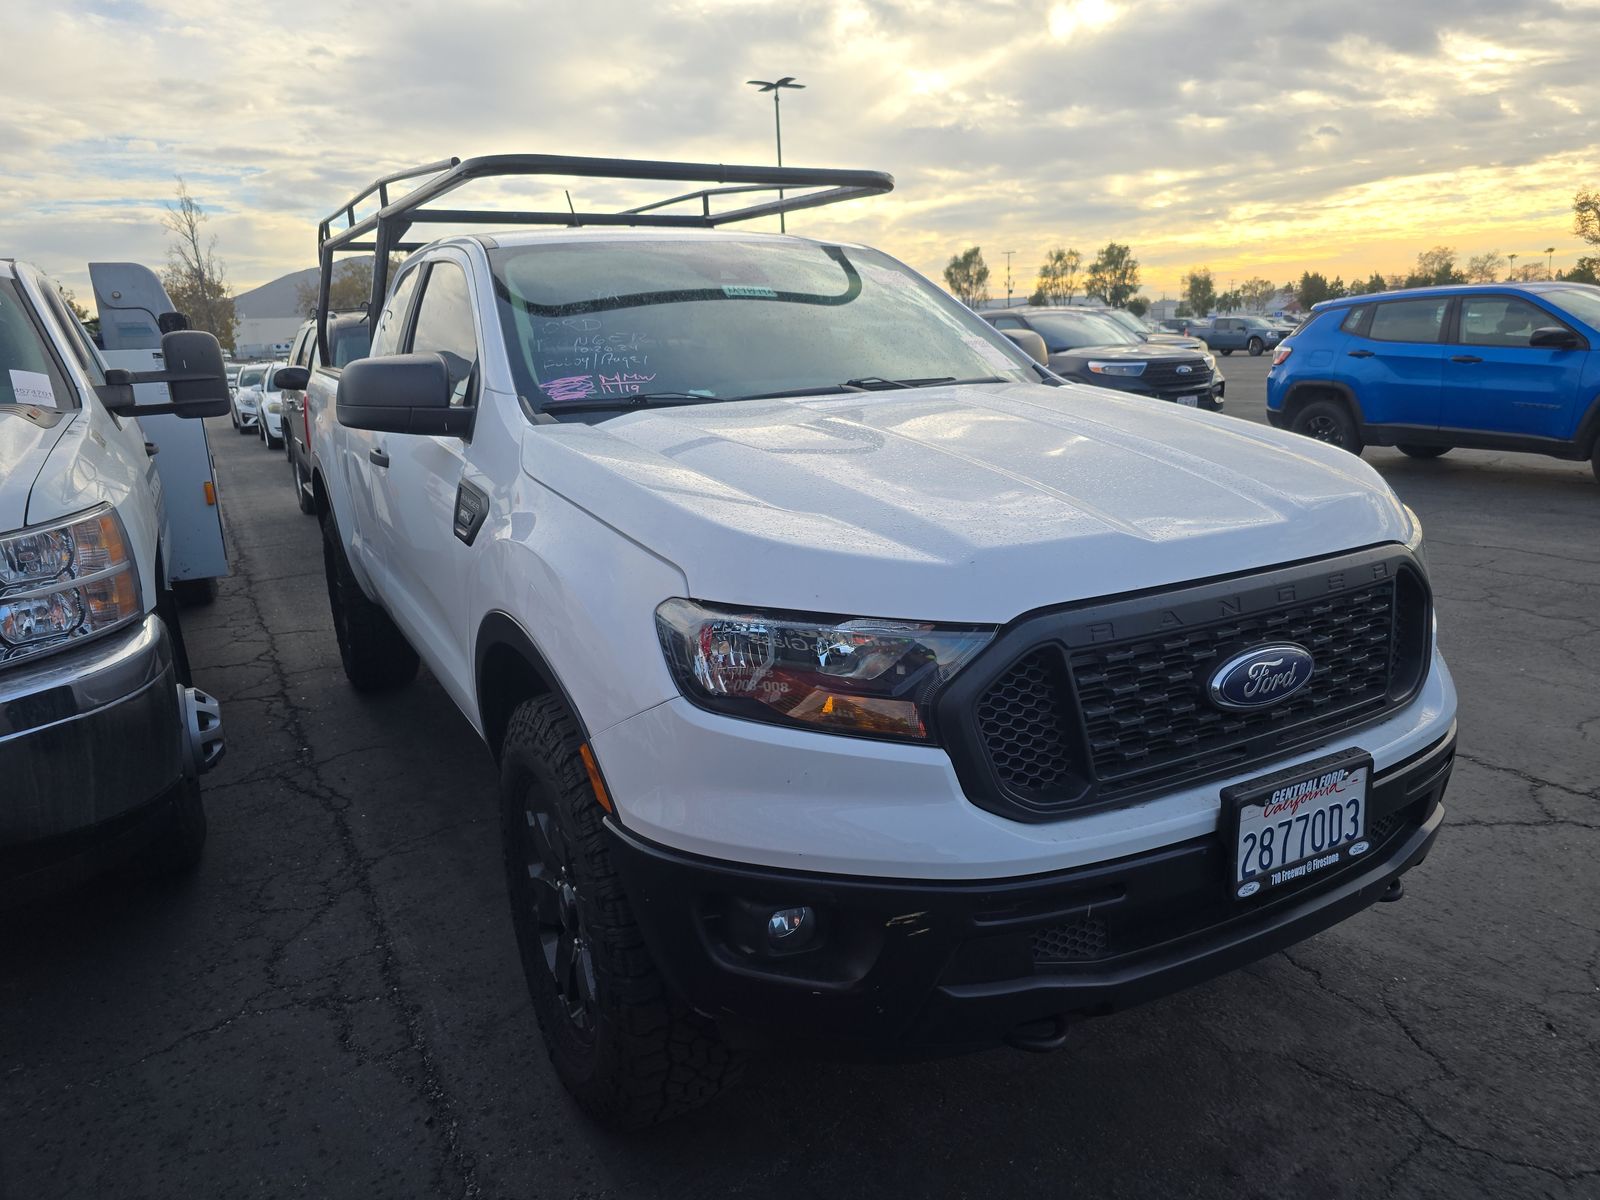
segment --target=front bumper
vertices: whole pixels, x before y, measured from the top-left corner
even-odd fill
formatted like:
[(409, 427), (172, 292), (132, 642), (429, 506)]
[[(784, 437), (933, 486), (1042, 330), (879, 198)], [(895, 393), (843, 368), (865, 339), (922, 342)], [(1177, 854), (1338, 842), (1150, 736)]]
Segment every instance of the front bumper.
[(0, 884), (9, 894), (24, 877), (58, 868), (110, 843), (133, 844), (126, 835), (168, 800), (198, 768), (191, 754), (186, 695), (178, 687), (166, 626), (153, 614), (132, 629), (13, 668), (0, 676), (0, 779), (7, 781), (0, 805)]
[(259, 422), (265, 426), (266, 432), (275, 440), (282, 437), (283, 421), (281, 412), (273, 412), (269, 409), (262, 409), (259, 414)]
[[(1374, 777), (1368, 796), (1374, 852), (1307, 888), (1235, 902), (1226, 889), (1228, 855), (1216, 834), (1110, 862), (1029, 878), (975, 882), (929, 882), (819, 875), (731, 864), (667, 849), (607, 821), (612, 853), (650, 952), (673, 989), (697, 1011), (755, 1040), (877, 1058), (912, 1057), (1052, 1038), (1071, 1020), (1127, 1007), (1221, 974), (1322, 931), (1375, 902), (1395, 879), (1425, 858), (1443, 820), (1442, 795), (1454, 763), (1455, 726), (1422, 752)], [(817, 932), (798, 952), (775, 952), (765, 940), (765, 920), (776, 908), (811, 906)]]
[(1222, 411), (1224, 404), (1225, 382), (1213, 376), (1212, 382), (1184, 391), (1160, 390), (1145, 384), (1137, 377), (1112, 377), (1089, 374), (1072, 374), (1065, 377), (1079, 383), (1179, 404), (1191, 398), (1196, 402), (1194, 406), (1210, 411)]

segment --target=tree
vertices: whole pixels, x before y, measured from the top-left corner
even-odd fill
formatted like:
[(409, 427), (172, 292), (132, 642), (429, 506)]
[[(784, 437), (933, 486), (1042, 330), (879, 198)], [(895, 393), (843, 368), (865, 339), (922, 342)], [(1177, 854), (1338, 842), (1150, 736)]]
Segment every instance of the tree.
[[(358, 258), (344, 260), (335, 264), (330, 282), (329, 312), (365, 312), (370, 304), (374, 266), (373, 260), (369, 255)], [(298, 311), (308, 317), (314, 316), (320, 287), (320, 276), (297, 285), (296, 302)], [(404, 260), (404, 255), (392, 254), (387, 279), (392, 283), (399, 266)]]
[(180, 175), (178, 182), (176, 203), (167, 206), (163, 224), (172, 236), (167, 267), (162, 272), (162, 283), (177, 309), (188, 317), (191, 327), (213, 333), (226, 351), (234, 350), (235, 303), (228, 292), (225, 267), (215, 256), (215, 235), (207, 237), (204, 230), (208, 217), (203, 208), (192, 196)]
[(82, 322), (87, 322), (92, 319), (89, 311), (77, 300), (74, 292), (63, 285), (57, 284), (57, 290), (59, 296), (73, 314)]
[(1121, 308), (1139, 289), (1139, 263), (1131, 257), (1130, 248), (1126, 245), (1110, 242), (1102, 249), (1089, 269), (1086, 287), (1088, 294), (1101, 297), (1110, 307)]
[(1183, 278), (1183, 300), (1186, 307), (1195, 315), (1203, 316), (1211, 312), (1216, 306), (1216, 291), (1213, 276), (1209, 268), (1204, 267), (1192, 270)]
[(1301, 278), (1294, 288), (1294, 295), (1304, 310), (1308, 310), (1318, 303), (1330, 298), (1330, 286), (1325, 276), (1319, 272), (1303, 272)]
[(1194, 315), (1187, 302), (1181, 302), (1176, 306), (1173, 314), (1175, 318), (1186, 318)]
[(1403, 286), (1410, 287), (1431, 286), (1467, 282), (1467, 276), (1456, 267), (1456, 252), (1452, 247), (1436, 246), (1418, 254), (1416, 268), (1404, 281)]
[(1575, 266), (1561, 276), (1565, 281), (1592, 284), (1600, 284), (1600, 257), (1585, 256), (1578, 258)]
[(1465, 273), (1468, 282), (1479, 284), (1497, 282), (1507, 265), (1506, 259), (1495, 249), (1475, 256), (1468, 260)]
[(1129, 299), (1125, 307), (1130, 313), (1142, 318), (1146, 316), (1149, 311), (1150, 306), (1148, 301), (1141, 297), (1134, 297)]
[(1243, 308), (1243, 299), (1240, 291), (1236, 287), (1219, 294), (1216, 298), (1216, 309), (1219, 313), (1236, 312)]
[(1262, 311), (1268, 302), (1277, 291), (1277, 286), (1264, 278), (1254, 277), (1239, 285), (1237, 290), (1242, 302), (1242, 307), (1257, 312)]
[(1388, 290), (1388, 285), (1384, 277), (1379, 272), (1374, 272), (1365, 285), (1364, 294), (1376, 294)]
[(1029, 297), (1028, 304), (1034, 306), (1043, 306), (1049, 303), (1049, 299), (1044, 289), (1040, 287), (1033, 292)]
[(1341, 276), (1337, 276), (1328, 284), (1328, 299), (1334, 299), (1341, 298), (1352, 293), (1344, 282)]
[(1535, 262), (1517, 268), (1510, 272), (1509, 280), (1515, 282), (1530, 282), (1548, 280), (1550, 276), (1545, 265)]
[(1587, 243), (1593, 245), (1600, 245), (1600, 189), (1580, 189), (1575, 195), (1573, 204), (1574, 218), (1574, 233)]
[(951, 258), (944, 272), (944, 277), (947, 287), (959, 300), (970, 308), (975, 309), (989, 298), (987, 287), (990, 271), (983, 259), (980, 247), (974, 246)]
[(1080, 282), (1081, 254), (1075, 249), (1057, 247), (1048, 253), (1045, 263), (1039, 268), (1038, 277), (1039, 288), (1047, 298), (1046, 303), (1058, 305), (1069, 304), (1076, 293)]

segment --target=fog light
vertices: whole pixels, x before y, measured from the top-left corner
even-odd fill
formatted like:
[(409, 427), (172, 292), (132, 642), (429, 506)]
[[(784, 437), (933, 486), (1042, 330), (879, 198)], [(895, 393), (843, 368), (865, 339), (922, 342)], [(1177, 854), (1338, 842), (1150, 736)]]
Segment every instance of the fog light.
[(767, 935), (769, 943), (775, 948), (796, 949), (810, 941), (816, 927), (816, 917), (810, 905), (776, 910), (770, 916), (767, 923)]

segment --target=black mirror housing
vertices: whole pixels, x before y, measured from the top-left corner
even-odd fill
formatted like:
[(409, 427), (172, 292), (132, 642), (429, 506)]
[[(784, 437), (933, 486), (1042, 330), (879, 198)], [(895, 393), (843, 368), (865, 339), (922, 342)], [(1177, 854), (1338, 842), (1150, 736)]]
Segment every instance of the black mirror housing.
[(1039, 364), (1049, 366), (1049, 353), (1042, 336), (1031, 330), (1006, 329), (1000, 331), (1009, 339)]
[(445, 361), (439, 354), (423, 353), (360, 359), (350, 363), (341, 371), (336, 400), (336, 415), (340, 424), (350, 428), (406, 434), (466, 436), (473, 416), (471, 408), (451, 407), (452, 386)]
[(1574, 349), (1580, 345), (1579, 339), (1573, 331), (1559, 326), (1550, 326), (1536, 329), (1530, 334), (1529, 345), (1534, 348)]
[(305, 389), (309, 381), (309, 372), (308, 368), (291, 366), (277, 369), (273, 374), (271, 382), (274, 389), (280, 391), (299, 391)]
[[(165, 370), (150, 372), (136, 372), (115, 368), (106, 371), (106, 383), (97, 388), (97, 394), (108, 411), (120, 416), (175, 415), (184, 418), (199, 418), (228, 414), (231, 405), (230, 390), (219, 342), (212, 334), (194, 330), (178, 330), (162, 335), (162, 354)], [(135, 398), (133, 384), (163, 383), (168, 385), (170, 403), (139, 404)]]

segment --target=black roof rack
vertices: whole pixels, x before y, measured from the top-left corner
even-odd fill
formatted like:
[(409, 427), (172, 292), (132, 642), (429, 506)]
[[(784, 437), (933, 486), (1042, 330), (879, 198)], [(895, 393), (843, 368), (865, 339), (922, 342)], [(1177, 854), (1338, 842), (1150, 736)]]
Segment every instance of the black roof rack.
[[(325, 337), (334, 254), (368, 252), (374, 255), (372, 291), (368, 311), (369, 322), (374, 326), (387, 292), (390, 253), (420, 249), (426, 242), (406, 241), (413, 224), (602, 226), (706, 228), (890, 192), (894, 178), (883, 171), (769, 167), (530, 154), (500, 154), (466, 159), (450, 158), (382, 176), (321, 221), (318, 228), (320, 283), (317, 309), (318, 337), (323, 361), (330, 361)], [(717, 184), (618, 212), (513, 211), (424, 207), (464, 184), (477, 179), (511, 176), (553, 176), (655, 181), (702, 182)], [(712, 199), (775, 190), (778, 197), (713, 212)], [(426, 176), (431, 177), (393, 201), (389, 185)], [(376, 195), (378, 210), (358, 221), (356, 209)], [(699, 200), (699, 211), (665, 212), (661, 210)]]

